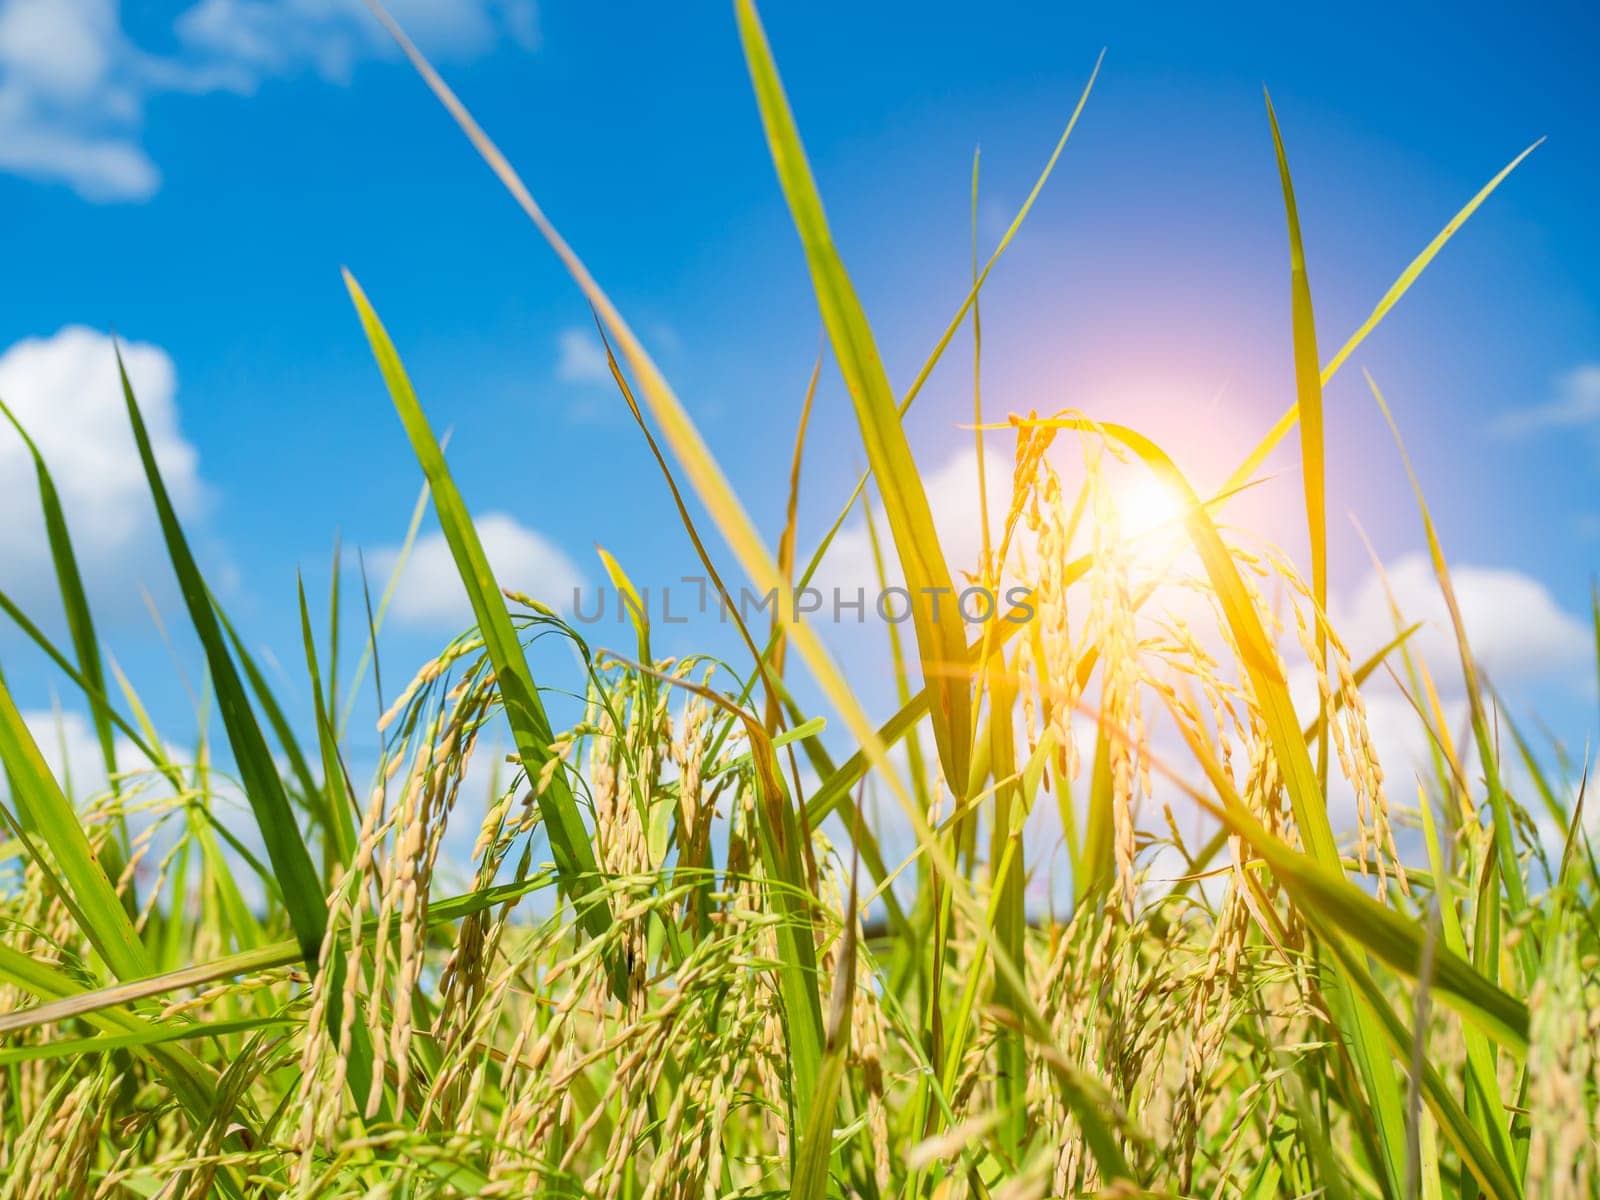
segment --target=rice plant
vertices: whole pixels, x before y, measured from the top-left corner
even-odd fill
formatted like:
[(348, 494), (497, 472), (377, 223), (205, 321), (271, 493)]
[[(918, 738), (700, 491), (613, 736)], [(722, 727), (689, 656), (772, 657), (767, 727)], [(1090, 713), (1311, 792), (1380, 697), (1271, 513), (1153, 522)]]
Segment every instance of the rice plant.
[[(847, 384), (868, 469), (821, 544), (805, 554), (795, 525), (810, 394), (797, 407), (792, 490), (781, 541), (771, 550), (643, 344), (474, 118), (391, 21), (399, 46), (566, 267), (604, 332), (618, 399), (655, 455), (662, 487), (738, 628), (740, 656), (659, 658), (643, 604), (619, 648), (497, 581), (425, 412), (373, 303), (347, 274), (351, 300), (472, 604), (475, 624), (417, 669), (383, 714), (377, 771), (357, 777), (330, 647), (317, 645), (305, 590), (297, 592), (310, 711), (281, 702), (200, 574), (123, 375), (127, 410), (222, 734), (177, 757), (155, 733), (134, 683), (107, 666), (47, 461), (34, 458), (69, 641), (60, 645), (2, 592), (0, 607), (90, 712), (111, 782), (101, 794), (75, 795), (59, 780), (0, 682), (0, 1197), (665, 1196), (1588, 1196), (1600, 1194), (1600, 933), (1582, 773), (1525, 738), (1476, 663), (1422, 491), (1417, 514), (1451, 618), (1470, 721), (1452, 729), (1403, 610), (1384, 649), (1358, 662), (1329, 620), (1322, 389), (1525, 154), (1489, 181), (1403, 270), (1363, 324), (1329, 356), (1319, 344), (1285, 142), (1267, 104), (1286, 216), (1296, 392), (1280, 420), (1215, 495), (1198, 494), (1153, 437), (1068, 410), (973, 416), (977, 435), (1015, 448), (1009, 505), (983, 515), (981, 562), (950, 560), (901, 422), (952, 341), (977, 330), (980, 295), (1085, 113), (1093, 77), (1030, 194), (908, 390), (895, 392), (837, 249), (754, 4), (738, 0), (735, 14), (772, 157), (814, 283), (831, 365)], [(874, 718), (812, 624), (781, 603), (757, 626), (732, 599), (741, 586), (790, 596), (813, 581), (834, 536), (860, 504), (869, 516), (883, 582), (905, 584), (910, 620), (888, 625), (900, 707)], [(1225, 519), (1277, 444), (1298, 437), (1308, 563)], [(1400, 686), (1430, 747), (1431, 770), (1416, 780), (1384, 777), (1363, 698), (1375, 678)], [(1051, 827), (1071, 870), (1063, 903), (1029, 904), (1027, 883), (1049, 869), (1038, 826)], [(933, 601), (959, 584), (1026, 598), (979, 623)], [(536, 640), (566, 644), (568, 668), (536, 678), (525, 649)], [(1162, 520), (1130, 520), (1127, 479), (1162, 498)], [(825, 705), (809, 712), (790, 685), (804, 673)], [(1204, 839), (1186, 836), (1174, 810), (1205, 813)], [(367, 667), (385, 605), (368, 601)], [(1309, 702), (1290, 693), (1292, 671), (1315, 680)], [(623, 564), (606, 560), (619, 593), (632, 592)]]

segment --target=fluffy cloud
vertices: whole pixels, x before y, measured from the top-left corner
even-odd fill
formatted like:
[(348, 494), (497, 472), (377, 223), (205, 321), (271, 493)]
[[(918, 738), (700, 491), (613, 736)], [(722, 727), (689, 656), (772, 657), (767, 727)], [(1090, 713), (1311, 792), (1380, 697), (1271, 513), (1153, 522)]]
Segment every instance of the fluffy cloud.
[[(981, 555), (982, 531), (976, 448), (965, 447), (925, 475), (923, 482), (948, 566), (958, 588), (963, 587), (964, 572), (975, 571)], [(861, 587), (871, 596), (877, 592), (878, 580), (867, 523), (860, 518), (845, 525), (833, 540), (816, 576), (816, 584), (828, 597), (835, 587), (850, 597)], [(984, 456), (988, 508), (993, 535), (998, 538), (1011, 502), (1013, 467), (1007, 455), (986, 445)], [(891, 587), (898, 585), (902, 578), (885, 516), (875, 497), (874, 517), (884, 559), (885, 574)]]
[[(489, 513), (476, 519), (476, 529), (499, 585), (519, 591), (561, 610), (570, 607), (574, 589), (583, 586), (583, 575), (575, 564), (549, 540), (504, 513)], [(472, 612), (444, 534), (436, 531), (416, 540), (395, 592), (390, 611), (395, 618), (408, 624), (448, 631), (460, 630), (472, 621)], [(398, 547), (381, 549), (369, 558), (378, 578), (386, 578), (398, 562)]]
[[(83, 712), (31, 710), (22, 713), (23, 720), (54, 777), (71, 798), (80, 801), (104, 792), (108, 782), (104, 757), (95, 729)], [(149, 769), (150, 764), (128, 738), (118, 735), (114, 740), (113, 749), (119, 774)], [(0, 778), (0, 794), (4, 794), (5, 782)]]
[(68, 181), (88, 199), (145, 198), (158, 187), (159, 173), (128, 131), (137, 128), (145, 86), (139, 67), (140, 55), (125, 37), (112, 0), (5, 0), (0, 5), (0, 168), (33, 177)]
[[(70, 325), (49, 337), (20, 340), (0, 355), (0, 395), (44, 456), (59, 494), (87, 582), (92, 590), (125, 585), (141, 578), (156, 542), (155, 514), (128, 423), (111, 340), (105, 333)], [(28, 605), (53, 595), (48, 552), (31, 458), (21, 438), (6, 424), (0, 426), (0, 509), (7, 517), (0, 525), (0, 570), (6, 590)], [(157, 345), (124, 342), (123, 355), (163, 475), (180, 514), (194, 514), (201, 506), (205, 493), (195, 448), (180, 433), (176, 402), (176, 373), (170, 357)]]
[[(1577, 685), (1587, 678), (1593, 655), (1592, 633), (1579, 619), (1563, 610), (1543, 583), (1510, 569), (1465, 565), (1453, 567), (1451, 575), (1474, 658), (1493, 683), (1515, 696), (1533, 684)], [(1478, 777), (1476, 747), (1468, 736), (1468, 706), (1453, 627), (1427, 557), (1413, 552), (1386, 566), (1385, 575), (1404, 624), (1421, 623), (1408, 645), (1426, 662), (1440, 694), (1444, 723), (1454, 738), (1468, 779)], [(1383, 771), (1392, 808), (1414, 808), (1416, 777), (1431, 778), (1433, 744), (1412, 702), (1385, 672), (1373, 675), (1362, 689), (1373, 746)], [(1375, 571), (1347, 594), (1330, 604), (1332, 621), (1358, 661), (1393, 639), (1396, 630), (1382, 579)], [(1338, 834), (1354, 829), (1355, 807), (1352, 789), (1335, 771), (1330, 787), (1330, 816)], [(1297, 709), (1303, 715), (1316, 711), (1315, 680), (1309, 665), (1291, 667), (1290, 682)], [(1501, 767), (1513, 791), (1526, 802), (1532, 798), (1526, 772), (1515, 756), (1507, 753)], [(1422, 862), (1417, 834), (1396, 832), (1405, 861)], [(1541, 819), (1538, 805), (1529, 805)]]
[[(0, 0), (0, 170), (68, 185), (91, 201), (145, 200), (160, 187), (160, 171), (139, 143), (145, 103), (151, 96), (166, 93), (249, 92), (270, 76), (310, 71), (328, 80), (345, 81), (358, 61), (394, 54), (388, 37), (359, 0), (200, 0), (178, 13), (173, 25), (176, 52), (162, 56), (146, 52), (127, 35), (117, 0)], [(487, 52), (504, 39), (529, 49), (537, 42), (537, 12), (532, 0), (391, 0), (390, 11), (429, 53), (443, 60), (470, 58)]]
[[(252, 74), (253, 78), (311, 69), (329, 80), (344, 81), (359, 60), (392, 53), (390, 37), (370, 15), (364, 0), (201, 0), (178, 16), (174, 29), (181, 44), (192, 53)], [(391, 0), (384, 6), (413, 39), (431, 55), (445, 60), (471, 58), (492, 50), (502, 36), (530, 51), (538, 41), (537, 10), (532, 0)]]
[[(1510, 569), (1463, 565), (1450, 569), (1469, 643), (1480, 666), (1497, 684), (1513, 684), (1573, 675), (1585, 669), (1593, 652), (1592, 633), (1580, 620), (1562, 610), (1545, 586), (1534, 578)], [(1422, 623), (1410, 644), (1428, 662), (1441, 689), (1461, 688), (1456, 644), (1448, 612), (1427, 558), (1419, 552), (1403, 556), (1385, 568), (1386, 579), (1405, 623)], [(1343, 602), (1332, 602), (1330, 617), (1354, 655), (1363, 657), (1393, 638), (1395, 629), (1383, 580), (1375, 571)]]

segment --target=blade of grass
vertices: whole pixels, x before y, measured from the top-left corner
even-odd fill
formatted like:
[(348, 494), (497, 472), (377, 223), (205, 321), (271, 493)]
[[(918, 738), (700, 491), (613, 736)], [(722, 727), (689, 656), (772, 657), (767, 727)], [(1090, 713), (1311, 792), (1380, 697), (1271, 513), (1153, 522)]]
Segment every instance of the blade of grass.
[[(364, 596), (368, 605), (368, 636), (348, 690), (345, 705), (339, 716), (336, 740), (342, 740), (354, 710), (368, 666), (373, 669), (379, 692), (378, 712), (384, 711), (381, 694), (381, 681), (376, 678), (378, 667), (376, 653), (377, 632), (381, 627), (390, 602), (399, 584), (419, 533), (431, 493), (425, 481), (416, 499), (407, 528), (375, 612), (371, 612), (370, 595), (367, 590), (363, 559), (363, 574)], [(448, 443), (448, 431), (443, 442)]]
[[(141, 1047), (142, 1054), (157, 1063), (171, 1083), (174, 1094), (192, 1118), (203, 1124), (210, 1117), (215, 1098), (215, 1074), (181, 1048), (151, 1045)], [(47, 997), (52, 1005), (66, 1007), (92, 992), (86, 992), (81, 985), (56, 967), (0, 943), (0, 978), (36, 996)], [(150, 1023), (130, 1013), (90, 1008), (78, 1014), (107, 1033), (142, 1035), (153, 1029)], [(1, 1020), (8, 1021), (17, 1014), (6, 1014)]]
[(305, 845), (275, 765), (228, 650), (211, 597), (190, 550), (165, 486), (119, 349), (118, 368), (128, 416), (170, 558), (194, 630), (201, 643), (239, 775), (282, 892), (284, 905), (309, 970), (315, 971), (326, 920), (324, 890)]
[(212, 605), (222, 629), (244, 674), (244, 678), (259, 705), (288, 764), (294, 780), (300, 787), (305, 804), (314, 813), (319, 790), (291, 725), (265, 676), (237, 633), (225, 612), (213, 597)]
[(98, 742), (112, 787), (116, 788), (117, 763), (111, 717), (105, 698), (103, 663), (88, 601), (59, 496), (45, 461), (33, 440), (9, 407), (0, 399), (0, 410), (23, 440), (34, 464), (47, 538), (79, 671), (91, 687), (86, 690)]
[(0, 678), (0, 764), (4, 765), (20, 820), (19, 832), (39, 837), (50, 851), (62, 888), (62, 897), (73, 911), (80, 929), (114, 974), (125, 979), (149, 973), (151, 961), (101, 864), (97, 861), (76, 812), (64, 796), (14, 702), (8, 686)]
[[(1500, 1200), (1518, 1200), (1523, 1194), (1508, 1166), (1481, 1137), (1434, 1067), (1424, 1062), (1421, 1080), (1421, 1094), (1445, 1136), (1456, 1149), (1464, 1165), (1486, 1194)], [(1412, 1039), (1375, 980), (1349, 948), (1336, 937), (1327, 942), (1346, 975), (1356, 984), (1360, 1001), (1378, 1021), (1396, 1057), (1404, 1061)]]
[(303, 583), (297, 576), (297, 590), (302, 640), (314, 704), (314, 712), (323, 772), (322, 788), (323, 806), (337, 863), (343, 865), (351, 862), (356, 852), (356, 836), (352, 795), (330, 718), (332, 696), (325, 697), (320, 678), (314, 637)]
[[(1419, 482), (1389, 407), (1369, 373), (1365, 380), (1391, 429), (1411, 483), (1423, 523), (1431, 563), (1448, 611), (1459, 654), (1473, 731), (1492, 812), (1493, 835), (1500, 876), (1504, 885), (1512, 918), (1517, 918), (1528, 907), (1528, 897), (1513, 839), (1514, 825), (1510, 805), (1498, 769), (1498, 758), (1491, 734), (1475, 659), (1471, 650), (1445, 556)], [(1537, 972), (1535, 938), (1525, 938), (1518, 942), (1518, 955), (1526, 982), (1531, 986)]]
[[(1217, 794), (1216, 800), (1169, 775), (1192, 797), (1253, 848), (1297, 902), (1300, 910), (1334, 937), (1344, 936), (1359, 944), (1398, 971), (1415, 978), (1425, 957), (1425, 931), (1417, 922), (1379, 902), (1345, 878), (1342, 873), (1289, 846), (1263, 826), (1245, 807), (1211, 750), (1185, 729), (1186, 740)], [(1486, 979), (1464, 958), (1442, 945), (1433, 947), (1431, 986), (1435, 996), (1516, 1054), (1527, 1053), (1529, 1017), (1527, 1005)], [(1413, 1039), (1407, 1034), (1399, 1057), (1408, 1059)]]
[(262, 1028), (292, 1026), (296, 1018), (286, 1014), (279, 1016), (263, 1016), (165, 1026), (151, 1026), (135, 1032), (109, 1034), (0, 1049), (0, 1065), (60, 1058), (71, 1058), (128, 1049), (137, 1049), (161, 1043), (223, 1037)]
[[(1478, 1030), (1470, 1026), (1463, 1026), (1463, 1038), (1466, 1050), (1467, 1086), (1475, 1096), (1475, 1102), (1468, 1105), (1467, 1113), (1492, 1148), (1497, 1159), (1509, 1169), (1513, 1156), (1505, 1118), (1506, 1111), (1499, 1086), (1495, 1064), (1493, 1043)], [(1418, 786), (1419, 810), (1439, 909), (1442, 937), (1450, 952), (1466, 960), (1469, 952), (1456, 908), (1454, 872), (1448, 871), (1426, 789)]]
[[(947, 780), (959, 800), (968, 774), (974, 725), (963, 626), (955, 605), (955, 590), (926, 496), (871, 329), (831, 237), (823, 208), (758, 15), (751, 0), (737, 0), (736, 11), (746, 56), (776, 170), (806, 254), (821, 315), (855, 408), (868, 460), (877, 483), (912, 604), (912, 615), (925, 683), (932, 691), (930, 719)], [(941, 613), (940, 596), (948, 598)]]
[[(1320, 614), (1326, 612), (1328, 580), (1322, 385), (1313, 311), (1297, 204), (1280, 128), (1269, 94), (1264, 92), (1283, 193), (1291, 258), (1291, 297), (1297, 420), (1301, 434), (1302, 472), (1313, 581), (1313, 595), (1318, 611), (1313, 617), (1318, 673), (1326, 668), (1327, 637)], [(1329, 760), (1329, 739), (1320, 739), (1317, 748), (1317, 779), (1325, 792)]]
[[(344, 280), (394, 404), (431, 489), (434, 506), (494, 669), (505, 712), (525, 771), (533, 780), (552, 756), (552, 730), (488, 560), (436, 439), (388, 334), (353, 275), (345, 271)], [(583, 902), (599, 885), (597, 861), (565, 774), (557, 768), (546, 787), (537, 790), (537, 801), (563, 888), (574, 901), (584, 927), (591, 936), (601, 937), (612, 923), (608, 904)]]
[[(818, 969), (815, 955), (813, 897), (803, 856), (799, 815), (784, 786), (775, 750), (760, 719), (718, 692), (689, 680), (619, 659), (633, 670), (700, 696), (741, 722), (749, 739), (762, 853), (769, 880), (769, 894), (780, 916), (777, 932), (779, 945), (778, 970), (792, 1074), (794, 1112), (808, 1123), (825, 1117), (818, 1101), (825, 1107), (830, 1137), (832, 1105), (825, 1100), (825, 1089), (839, 1085), (823, 1078), (826, 1038), (817, 987)], [(826, 1158), (820, 1174), (826, 1179)], [(803, 1167), (796, 1161), (797, 1179)]]
[(1074, 877), (1074, 898), (1076, 906), (1081, 907), (1110, 886), (1115, 877), (1113, 805), (1113, 782), (1111, 773), (1109, 735), (1103, 722), (1097, 720), (1095, 746), (1089, 780), (1088, 803), (1081, 859)]
[[(684, 407), (635, 334), (578, 257), (547, 218), (513, 168), (433, 67), (376, 0), (367, 3), (437, 98), (555, 252), (600, 319), (638, 381), (643, 400), (694, 489), (746, 573), (758, 587), (780, 595), (784, 586), (775, 562)], [(812, 629), (790, 611), (785, 633), (807, 664), (823, 692), (898, 795), (901, 791), (895, 772), (856, 698)]]
[(804, 1200), (823, 1200), (826, 1194), (832, 1153), (835, 1116), (848, 1062), (858, 946), (857, 869), (853, 864), (844, 920), (841, 945), (837, 953), (835, 971), (825, 1029), (825, 1040), (817, 1085), (801, 1131), (792, 1196)]
[[(989, 861), (997, 864), (1009, 856), (1010, 864), (1003, 878), (992, 882), (997, 891), (994, 931), (996, 941), (1019, 967), (1026, 966), (1025, 943), (1027, 928), (1024, 891), (1026, 880), (1025, 846), (1022, 833), (1030, 797), (1024, 794), (1017, 771), (1015, 714), (1016, 684), (1003, 652), (989, 658), (988, 669), (990, 770), (994, 785)], [(1021, 1161), (1027, 1122), (1028, 1063), (1024, 1038), (1017, 1023), (1005, 1022), (996, 1032), (996, 1100), (1004, 1114), (999, 1129), (1004, 1153), (1014, 1162)], [(991, 998), (996, 1006), (1016, 1015), (1019, 1023), (1022, 999), (1007, 978), (995, 977)]]
[[(919, 395), (977, 299), (991, 272), (1022, 226), (1052, 173), (1086, 105), (1106, 55), (1102, 50), (1059, 139), (1029, 193), (976, 279), (973, 286), (951, 319), (915, 378), (899, 402), (898, 413), (903, 418)], [(799, 587), (808, 584), (819, 568), (824, 555), (862, 494), (871, 473), (870, 469), (860, 475), (850, 495), (827, 531), (814, 549), (799, 580)]]
[(29, 640), (42, 650), (73, 684), (80, 689), (91, 702), (103, 706), (115, 728), (123, 733), (143, 756), (154, 765), (161, 766), (166, 759), (153, 745), (154, 740), (128, 722), (111, 706), (104, 689), (93, 684), (22, 611), (9, 596), (0, 591), (0, 612), (7, 616)]
[[(165, 994), (243, 976), (294, 966), (301, 961), (298, 942), (286, 939), (171, 971), (147, 975), (96, 989), (84, 989), (50, 967), (27, 959), (45, 973), (19, 973), (16, 978), (30, 993), (48, 999), (35, 1007), (0, 1014), (0, 1035), (76, 1019)], [(513, 901), (557, 882), (553, 876), (541, 873), (516, 882), (493, 885), (429, 903), (425, 920), (430, 926), (448, 923)], [(362, 923), (363, 936), (370, 937), (379, 930), (381, 917), (369, 915)], [(399, 929), (389, 926), (389, 937), (399, 938)], [(0, 960), (6, 949), (0, 944)]]
[[(1490, 180), (1443, 228), (1400, 274), (1363, 323), (1320, 371), (1320, 384), (1325, 387), (1349, 357), (1390, 312), (1454, 235), (1501, 184), (1545, 139), (1540, 138), (1527, 147)], [(1224, 490), (1240, 486), (1254, 476), (1270, 453), (1294, 427), (1300, 412), (1298, 400), (1279, 419), (1230, 478)]]
[[(824, 351), (820, 348), (807, 385), (797, 426), (791, 460), (784, 526), (778, 545), (778, 573), (787, 590), (792, 588), (797, 533), (802, 461), (809, 424), (824, 359)], [(772, 673), (779, 681), (783, 678), (785, 662), (784, 624), (776, 610), (772, 617), (765, 655)], [(777, 697), (769, 690), (765, 715), (769, 732), (777, 729), (779, 717)]]

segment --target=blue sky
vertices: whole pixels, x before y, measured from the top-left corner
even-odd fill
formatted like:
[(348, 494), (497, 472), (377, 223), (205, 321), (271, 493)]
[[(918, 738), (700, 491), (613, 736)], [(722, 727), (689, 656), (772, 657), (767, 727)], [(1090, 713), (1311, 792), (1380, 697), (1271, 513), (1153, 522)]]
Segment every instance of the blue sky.
[[(1498, 679), (1580, 749), (1593, 730), (1592, 677), (1578, 638), (1600, 542), (1600, 235), (1592, 216), (1600, 180), (1593, 8), (1369, 5), (1291, 11), (1278, 7), (769, 4), (763, 15), (835, 227), (897, 387), (909, 381), (966, 291), (971, 157), (982, 146), (981, 242), (986, 253), (1031, 185), (1103, 46), (1105, 68), (1051, 184), (984, 295), (985, 391), (991, 411), (1072, 406), (1151, 431), (1201, 483), (1218, 483), (1291, 398), (1287, 248), (1261, 85), (1271, 88), (1294, 168), (1324, 355), (1344, 341), (1408, 260), (1489, 177), (1534, 139), (1547, 136), (1328, 389), (1335, 592), (1352, 622), (1372, 607), (1366, 554), (1344, 514), (1356, 516), (1386, 560), (1404, 567), (1422, 539), (1401, 466), (1358, 373), (1370, 369), (1395, 407), (1453, 560), (1470, 568), (1472, 631)], [(380, 562), (400, 537), (421, 479), (356, 325), (337, 272), (349, 265), (389, 325), (476, 512), (493, 515), (510, 584), (602, 575), (592, 547), (602, 543), (639, 579), (671, 581), (696, 567), (645, 450), (594, 362), (588, 312), (553, 257), (357, 4), (339, 0), (204, 0), (194, 5), (105, 0), (0, 0), (0, 200), (7, 285), (0, 293), (0, 394), (25, 414), (61, 471), (75, 533), (90, 555), (105, 640), (176, 736), (192, 724), (137, 586), (174, 616), (172, 588), (126, 462), (104, 342), (73, 325), (142, 343), (136, 380), (155, 409), (195, 538), (250, 642), (295, 664), (294, 571), (322, 593), (335, 532)], [(747, 504), (776, 542), (794, 422), (820, 330), (803, 263), (767, 157), (729, 6), (411, 0), (396, 6), (651, 348)], [(801, 541), (809, 546), (847, 492), (863, 457), (844, 390), (825, 375), (806, 468)], [(923, 468), (961, 479), (972, 360), (960, 337), (908, 423)], [(3, 585), (50, 620), (30, 487), (10, 439), (0, 439), (0, 498), (16, 515), (0, 538)], [(443, 571), (417, 580), (384, 645), (390, 678), (403, 677), (459, 626)], [(1299, 487), (1292, 444), (1246, 510), (1292, 546)], [(11, 635), (0, 633), (0, 660), (26, 708), (47, 709), (57, 682)], [(881, 645), (844, 637), (875, 712), (889, 704)], [(1435, 613), (1419, 573), (1414, 605)]]

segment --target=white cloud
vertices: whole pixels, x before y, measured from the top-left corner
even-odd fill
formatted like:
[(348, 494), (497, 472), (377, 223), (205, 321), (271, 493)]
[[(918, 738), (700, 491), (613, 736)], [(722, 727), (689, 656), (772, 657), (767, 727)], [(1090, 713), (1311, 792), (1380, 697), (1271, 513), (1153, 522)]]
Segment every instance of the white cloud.
[[(1580, 620), (1562, 610), (1545, 586), (1532, 577), (1511, 569), (1464, 565), (1451, 567), (1451, 577), (1475, 660), (1497, 685), (1571, 676), (1586, 668), (1593, 652), (1592, 633)], [(1410, 644), (1428, 663), (1441, 689), (1461, 689), (1458, 652), (1447, 609), (1427, 557), (1411, 552), (1386, 567), (1385, 573), (1405, 623), (1422, 622)], [(1330, 604), (1332, 622), (1355, 656), (1361, 659), (1396, 636), (1382, 580), (1374, 571), (1348, 599)]]
[[(158, 865), (175, 846), (183, 825), (171, 819), (182, 807), (171, 786), (129, 738), (117, 733), (112, 742), (117, 773), (123, 780), (124, 815), (129, 835), (137, 843), (148, 839), (148, 848), (134, 877), (140, 896), (146, 896), (159, 877)], [(80, 812), (88, 802), (105, 797), (109, 787), (104, 757), (95, 729), (84, 712), (71, 710), (28, 710), (21, 715), (56, 782)], [(228, 771), (212, 769), (206, 773), (208, 806), (238, 840), (252, 851), (258, 861), (267, 861), (266, 847), (243, 793)], [(265, 901), (265, 888), (252, 867), (231, 846), (223, 845), (221, 852), (246, 903), (260, 912)], [(165, 741), (161, 751), (187, 775), (195, 757), (191, 749)], [(0, 774), (0, 798), (9, 799), (6, 779)], [(164, 822), (159, 830), (150, 831), (157, 821)]]
[[(976, 572), (981, 554), (982, 532), (976, 449), (969, 445), (923, 476), (925, 491), (949, 569), (958, 590), (965, 586), (965, 572)], [(859, 587), (871, 597), (878, 592), (878, 576), (872, 553), (871, 540), (864, 518), (845, 525), (834, 539), (817, 573), (815, 585), (829, 598), (836, 587), (850, 599)], [(1008, 456), (986, 445), (984, 455), (986, 489), (992, 536), (998, 539), (1011, 501), (1013, 465)], [(889, 586), (899, 586), (903, 579), (884, 512), (874, 496), (874, 518)]]
[(0, 168), (35, 178), (69, 181), (87, 199), (141, 199), (156, 191), (160, 174), (131, 134), (138, 126), (144, 88), (138, 72), (139, 53), (125, 38), (113, 0), (3, 0), (0, 4)]
[[(567, 555), (547, 539), (504, 513), (488, 513), (475, 520), (476, 529), (500, 587), (520, 591), (559, 610), (570, 609), (574, 589), (583, 586), (583, 574)], [(470, 605), (443, 533), (436, 531), (417, 539), (395, 592), (390, 611), (396, 619), (409, 624), (453, 631), (463, 628), (473, 620)], [(398, 560), (398, 547), (386, 547), (369, 556), (377, 578), (387, 578)]]
[[(344, 81), (359, 60), (393, 54), (391, 39), (369, 12), (364, 0), (201, 0), (179, 15), (174, 28), (180, 42), (189, 52), (256, 73), (257, 77), (311, 69), (329, 80)], [(537, 8), (531, 0), (388, 0), (387, 11), (428, 54), (442, 60), (465, 60), (491, 51), (502, 36), (531, 51), (538, 42)]]
[(555, 375), (561, 382), (576, 383), (603, 383), (612, 379), (604, 350), (597, 336), (591, 331), (576, 327), (563, 329), (558, 336), (558, 356)]
[[(46, 459), (66, 516), (78, 560), (91, 590), (130, 584), (165, 556), (150, 555), (157, 543), (155, 512), (131, 433), (118, 377), (112, 339), (82, 326), (66, 326), (51, 337), (20, 340), (0, 355), (0, 395)], [(6, 423), (0, 428), (0, 560), (10, 592), (27, 605), (53, 594), (49, 556), (31, 458), (21, 438)], [(197, 451), (179, 431), (174, 364), (162, 348), (147, 343), (123, 343), (123, 356), (162, 474), (180, 514), (191, 515), (201, 508), (206, 490), (199, 476)]]
[[(104, 792), (108, 783), (104, 756), (95, 729), (83, 713), (75, 711), (30, 710), (22, 713), (23, 720), (53, 776), (72, 799), (79, 802)], [(150, 764), (129, 739), (119, 734), (113, 739), (113, 752), (119, 774), (147, 769)], [(0, 791), (4, 791), (4, 780), (0, 778)]]
[(1564, 373), (1558, 380), (1555, 398), (1542, 404), (1509, 410), (1494, 423), (1493, 430), (1505, 437), (1524, 437), (1555, 430), (1600, 426), (1600, 363), (1582, 364)]
[[(1464, 565), (1451, 568), (1451, 577), (1475, 660), (1493, 684), (1515, 695), (1520, 687), (1540, 683), (1580, 686), (1592, 665), (1592, 632), (1577, 618), (1563, 610), (1545, 586), (1534, 578), (1510, 569)], [(1407, 644), (1427, 665), (1440, 694), (1443, 719), (1469, 782), (1480, 777), (1476, 748), (1468, 731), (1468, 706), (1452, 624), (1428, 559), (1418, 552), (1402, 556), (1384, 570), (1405, 624), (1421, 623)], [(1432, 779), (1434, 743), (1413, 703), (1382, 670), (1361, 688), (1369, 733), (1382, 770), (1391, 810), (1415, 808), (1415, 779)], [(1331, 603), (1331, 619), (1357, 660), (1363, 659), (1396, 636), (1381, 578), (1373, 571), (1350, 594)], [(1355, 826), (1355, 802), (1350, 786), (1335, 772), (1330, 785), (1329, 808), (1336, 833), (1344, 834)], [(1289, 680), (1298, 712), (1304, 715), (1316, 711), (1315, 681), (1309, 665), (1292, 666)], [(1525, 768), (1513, 753), (1502, 755), (1501, 770), (1513, 793), (1539, 817)], [(1409, 864), (1421, 863), (1421, 844), (1414, 831), (1396, 830), (1402, 857)], [(1390, 663), (1404, 679), (1401, 662), (1395, 657)]]
[[(142, 200), (158, 190), (161, 172), (141, 146), (140, 133), (147, 99), (162, 93), (249, 92), (271, 76), (311, 72), (331, 81), (346, 81), (359, 61), (395, 55), (391, 41), (360, 0), (200, 0), (178, 13), (172, 27), (177, 50), (168, 56), (149, 53), (128, 37), (117, 0), (0, 0), (0, 169), (39, 180), (64, 183), (93, 201)], [(504, 40), (531, 50), (538, 43), (537, 10), (532, 0), (391, 0), (390, 11), (429, 54), (443, 61), (469, 59), (488, 52)]]

